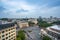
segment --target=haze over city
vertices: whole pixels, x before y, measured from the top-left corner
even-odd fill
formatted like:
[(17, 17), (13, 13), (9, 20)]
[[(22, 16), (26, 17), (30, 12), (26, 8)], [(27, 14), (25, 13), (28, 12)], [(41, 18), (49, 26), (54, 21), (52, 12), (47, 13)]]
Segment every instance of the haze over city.
[(23, 18), (27, 17), (30, 18), (31, 17), (36, 18), (40, 16), (45, 17), (53, 16), (56, 17), (60, 17), (60, 0), (0, 0), (0, 18)]

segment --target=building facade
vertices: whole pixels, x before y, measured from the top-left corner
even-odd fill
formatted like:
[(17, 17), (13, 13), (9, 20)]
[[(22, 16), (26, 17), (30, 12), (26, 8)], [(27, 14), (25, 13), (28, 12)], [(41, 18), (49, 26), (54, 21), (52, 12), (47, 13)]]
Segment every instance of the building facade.
[(49, 27), (45, 29), (41, 29), (41, 36), (43, 37), (44, 36), (48, 36), (53, 40), (60, 40), (60, 29), (56, 24), (55, 26)]
[(14, 23), (10, 23), (8, 24), (1, 24), (0, 27), (0, 40), (16, 40), (16, 27)]
[(20, 28), (24, 28), (29, 27), (29, 26), (28, 22), (24, 21), (20, 21), (16, 23), (18, 24)]

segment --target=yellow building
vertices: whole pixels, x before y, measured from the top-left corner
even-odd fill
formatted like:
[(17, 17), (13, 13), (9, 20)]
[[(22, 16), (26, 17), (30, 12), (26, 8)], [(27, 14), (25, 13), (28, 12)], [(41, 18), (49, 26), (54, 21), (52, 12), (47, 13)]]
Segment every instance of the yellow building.
[(29, 26), (28, 22), (24, 21), (21, 21), (17, 22), (20, 28), (22, 28), (29, 27)]
[(7, 24), (1, 24), (0, 27), (0, 40), (16, 40), (16, 25), (13, 23), (9, 23)]

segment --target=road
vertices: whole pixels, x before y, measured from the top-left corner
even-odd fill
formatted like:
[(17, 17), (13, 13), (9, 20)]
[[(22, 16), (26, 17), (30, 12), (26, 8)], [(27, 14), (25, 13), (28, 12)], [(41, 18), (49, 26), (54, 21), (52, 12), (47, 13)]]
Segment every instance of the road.
[[(25, 40), (41, 40), (39, 33), (40, 33), (40, 28), (36, 26), (32, 27), (25, 28), (22, 30), (25, 30), (27, 35), (27, 39)], [(32, 32), (29, 32), (30, 31)]]

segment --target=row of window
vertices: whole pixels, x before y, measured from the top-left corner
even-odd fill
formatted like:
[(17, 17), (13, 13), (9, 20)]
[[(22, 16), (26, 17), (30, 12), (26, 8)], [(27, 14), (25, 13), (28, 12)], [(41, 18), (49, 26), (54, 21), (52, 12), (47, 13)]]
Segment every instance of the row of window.
[(15, 40), (15, 36), (10, 39), (7, 38), (9, 37), (6, 37), (6, 39), (5, 38), (1, 40), (11, 40), (13, 40), (11, 39)]
[[(7, 40), (8, 38), (13, 39), (16, 37), (15, 34), (16, 33), (12, 34), (7, 37), (1, 40), (5, 40), (6, 39)], [(6, 35), (2, 35), (2, 39), (4, 36)]]
[(12, 35), (16, 35), (14, 34), (16, 33), (10, 34), (10, 31), (8, 35), (7, 33), (5, 36), (5, 34), (1, 36), (3, 37), (9, 35), (14, 36)]
[(57, 38), (60, 39), (60, 34), (58, 34), (48, 30), (47, 33), (52, 36)]
[[(12, 30), (16, 28), (12, 28), (8, 30), (6, 30), (6, 32), (7, 32)], [(3, 32), (1, 33), (5, 33), (5, 31), (1, 31)]]

